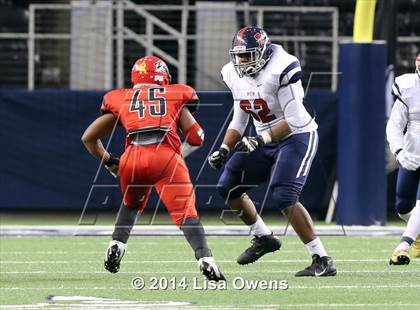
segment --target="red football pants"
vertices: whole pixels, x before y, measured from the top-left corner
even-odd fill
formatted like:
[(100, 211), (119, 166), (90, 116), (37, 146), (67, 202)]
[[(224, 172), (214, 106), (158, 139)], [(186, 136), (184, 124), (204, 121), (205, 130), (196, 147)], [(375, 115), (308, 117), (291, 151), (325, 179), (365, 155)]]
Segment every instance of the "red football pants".
[(129, 145), (121, 157), (119, 169), (121, 187), (123, 195), (123, 201), (125, 206), (138, 208), (139, 211), (143, 211), (146, 206), (152, 187), (155, 187), (160, 198), (163, 202), (169, 213), (172, 220), (177, 226), (181, 226), (185, 218), (192, 217), (197, 217), (197, 212), (195, 206), (195, 193), (190, 178), (188, 169), (182, 157), (169, 146), (164, 144), (159, 145), (141, 146), (137, 146)]

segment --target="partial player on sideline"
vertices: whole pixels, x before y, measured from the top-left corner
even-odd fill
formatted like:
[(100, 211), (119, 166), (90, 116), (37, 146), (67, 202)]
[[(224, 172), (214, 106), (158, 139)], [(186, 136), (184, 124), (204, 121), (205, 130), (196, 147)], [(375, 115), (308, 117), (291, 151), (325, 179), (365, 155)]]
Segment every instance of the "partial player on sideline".
[(407, 221), (407, 226), (400, 243), (396, 248), (390, 258), (389, 264), (394, 265), (402, 265), (409, 264), (410, 260), (408, 253), (411, 245), (411, 252), (413, 257), (420, 258), (420, 54), (418, 54), (415, 62), (416, 72), (412, 73), (404, 74), (396, 78), (392, 88), (392, 92), (395, 99), (390, 118), (386, 127), (387, 137), (391, 151), (396, 157), (399, 166), (396, 191), (396, 208), (399, 215), (403, 220)]

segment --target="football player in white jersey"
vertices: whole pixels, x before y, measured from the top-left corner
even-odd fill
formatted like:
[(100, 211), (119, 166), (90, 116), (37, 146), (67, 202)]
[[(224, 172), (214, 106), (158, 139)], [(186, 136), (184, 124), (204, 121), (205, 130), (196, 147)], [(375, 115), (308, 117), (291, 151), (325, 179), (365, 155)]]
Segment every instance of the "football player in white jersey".
[(399, 244), (392, 255), (389, 262), (392, 265), (402, 265), (409, 264), (410, 260), (408, 254), (410, 246), (413, 257), (420, 258), (420, 54), (418, 54), (416, 60), (416, 72), (402, 75), (396, 78), (392, 88), (392, 92), (395, 98), (395, 102), (386, 129), (387, 137), (391, 151), (396, 157), (399, 167), (396, 192), (396, 209), (402, 219), (408, 221), (406, 229)]
[[(272, 234), (258, 214), (254, 205), (246, 192), (251, 189), (268, 180), (273, 199), (286, 217), (312, 256), (312, 265), (296, 273), (296, 276), (334, 276), (336, 272), (335, 264), (327, 254), (320, 240), (315, 233), (311, 217), (299, 200), (300, 195), (308, 174), (318, 146), (317, 124), (305, 109), (302, 102), (304, 95), (301, 79), (302, 73), (298, 59), (284, 50), (281, 45), (272, 44), (264, 30), (256, 27), (245, 27), (235, 34), (230, 52), (231, 61), (222, 68), (222, 78), (231, 91), (234, 99), (234, 111), (232, 120), (225, 134), (223, 142), (219, 149), (209, 156), (208, 161), (213, 168), (220, 169), (225, 166), (218, 183), (218, 191), (232, 209), (237, 210), (244, 223), (249, 225), (254, 236), (251, 246), (236, 259), (239, 264), (253, 263), (265, 254), (280, 249), (281, 241)], [(253, 119), (253, 123), (257, 132), (257, 137), (242, 137), (250, 115)], [(228, 161), (228, 153), (236, 151)]]

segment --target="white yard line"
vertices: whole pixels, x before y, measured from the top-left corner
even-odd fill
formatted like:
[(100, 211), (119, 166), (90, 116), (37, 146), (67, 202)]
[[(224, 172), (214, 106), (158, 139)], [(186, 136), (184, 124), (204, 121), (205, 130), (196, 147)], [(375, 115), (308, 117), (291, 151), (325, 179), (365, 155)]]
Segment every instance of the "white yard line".
[[(84, 264), (89, 263), (94, 264), (99, 262), (96, 260), (77, 260), (73, 261), (69, 260), (45, 260), (41, 261), (35, 260), (29, 260), (25, 261), (17, 260), (1, 260), (0, 264)], [(155, 264), (160, 263), (171, 264), (196, 263), (196, 260), (127, 260), (122, 262), (125, 264)], [(366, 263), (389, 262), (388, 258), (383, 258), (361, 259), (334, 259), (334, 261), (338, 263), (342, 262), (349, 263), (353, 263), (366, 262)], [(308, 259), (281, 259), (279, 260), (262, 260), (257, 263), (260, 264), (272, 264), (295, 263), (307, 263), (311, 261)], [(233, 263), (237, 264), (236, 260), (218, 260), (218, 262), (223, 263)]]
[(273, 309), (298, 308), (298, 309), (305, 308), (329, 308), (342, 309), (343, 307), (360, 309), (373, 308), (377, 308), (381, 309), (388, 308), (403, 308), (419, 306), (420, 304), (407, 303), (395, 304), (348, 304), (343, 303), (329, 304), (318, 304), (314, 303), (306, 304), (254, 304), (242, 307), (235, 305), (209, 306), (201, 306), (197, 305), (177, 307), (175, 306), (168, 307), (168, 306), (156, 306), (145, 304), (129, 304), (121, 302), (120, 304), (116, 303), (110, 304), (101, 303), (93, 304), (57, 304), (41, 303), (29, 305), (0, 305), (0, 309), (23, 309), (27, 310), (46, 309), (91, 309), (104, 308), (104, 306), (108, 305), (115, 309), (139, 309), (139, 305), (143, 309), (147, 310), (164, 309), (178, 310), (179, 309), (227, 309), (232, 310), (255, 309), (259, 308), (266, 309)]
[[(101, 274), (106, 275), (110, 274), (106, 271), (85, 271), (51, 271), (44, 270), (40, 271), (0, 271), (0, 274), (87, 274), (85, 275), (94, 274)], [(354, 274), (363, 274), (367, 273), (378, 274), (405, 274), (403, 273), (412, 274), (420, 274), (420, 270), (357, 270), (341, 270), (340, 268), (339, 273)], [(196, 270), (178, 270), (174, 271), (134, 271), (130, 272), (126, 271), (119, 271), (118, 274), (122, 274), (141, 275), (148, 274), (152, 275), (161, 274), (195, 274), (199, 272)], [(261, 274), (284, 273), (295, 273), (295, 271), (289, 270), (272, 270), (268, 271), (254, 270), (241, 270), (240, 272), (230, 271), (224, 271), (225, 274)]]
[(406, 307), (420, 306), (420, 303), (415, 304), (411, 303), (397, 304), (365, 304), (344, 304), (340, 303), (332, 304), (320, 304), (312, 303), (310, 304), (283, 304), (279, 306), (283, 307), (287, 307), (298, 308), (306, 307), (313, 308), (311, 307), (324, 308), (329, 308), (333, 307), (339, 309), (343, 307), (355, 308), (359, 308), (364, 309), (367, 307), (376, 307), (381, 309), (384, 308)]
[[(22, 255), (29, 254), (34, 255), (32, 254), (41, 255), (65, 255), (74, 254), (74, 251), (68, 250), (70, 251), (9, 251), (1, 253), (0, 252), (0, 256), (11, 255)], [(99, 250), (95, 251), (79, 251), (85, 255), (88, 254), (97, 254), (103, 255), (105, 252), (105, 250)], [(295, 254), (298, 252), (295, 250), (280, 250), (280, 253), (289, 254)], [(385, 253), (389, 254), (391, 250), (387, 249), (382, 249), (380, 250), (375, 250), (374, 253)], [(130, 254), (144, 254), (144, 251), (138, 250), (128, 250)], [(346, 250), (346, 253), (360, 253), (360, 249)], [(341, 254), (344, 251), (336, 250), (328, 250), (328, 253), (337, 253)], [(179, 250), (165, 250), (165, 253), (179, 253)], [(187, 248), (186, 242), (180, 242), (177, 244), (183, 245)], [(157, 242), (153, 245), (158, 245), (159, 243)], [(288, 246), (292, 242), (287, 242)], [(236, 245), (240, 242), (235, 243), (231, 243)], [(224, 246), (227, 243), (223, 242)], [(138, 244), (141, 245), (143, 244)]]

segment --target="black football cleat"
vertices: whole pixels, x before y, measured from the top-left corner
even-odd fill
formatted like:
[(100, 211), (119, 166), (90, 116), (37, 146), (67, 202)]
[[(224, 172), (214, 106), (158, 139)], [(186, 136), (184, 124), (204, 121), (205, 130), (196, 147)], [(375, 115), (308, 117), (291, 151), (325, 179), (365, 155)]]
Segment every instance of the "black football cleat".
[(116, 273), (118, 272), (120, 268), (120, 264), (122, 257), (123, 257), (127, 247), (127, 245), (121, 242), (116, 240), (112, 240), (109, 244), (109, 245), (107, 249), (104, 261), (104, 265), (105, 269), (112, 273)]
[(241, 265), (245, 265), (250, 263), (254, 263), (256, 261), (265, 254), (279, 250), (281, 246), (281, 241), (272, 234), (268, 235), (259, 237), (255, 236), (251, 241), (252, 245), (241, 254), (237, 259), (237, 263)]
[(303, 270), (296, 273), (295, 276), (298, 277), (318, 277), (335, 276), (337, 272), (336, 269), (335, 263), (333, 262), (332, 258), (328, 256), (320, 257), (319, 255), (315, 254), (312, 257), (312, 264)]
[(215, 282), (222, 281), (226, 281), (225, 277), (219, 269), (213, 257), (203, 257), (198, 260), (198, 265), (203, 275), (210, 281), (217, 281)]

